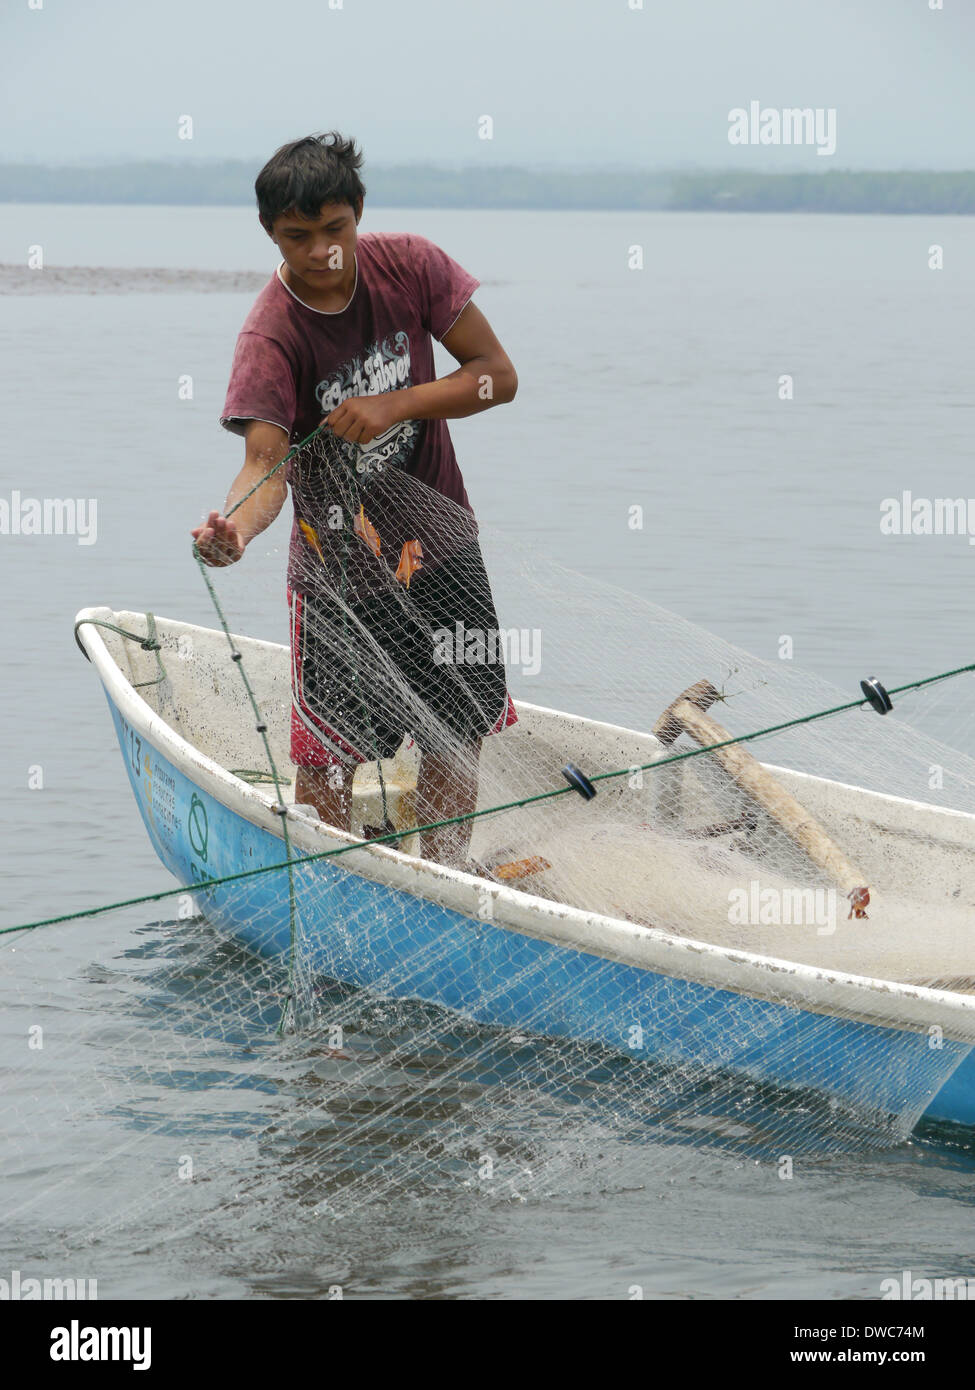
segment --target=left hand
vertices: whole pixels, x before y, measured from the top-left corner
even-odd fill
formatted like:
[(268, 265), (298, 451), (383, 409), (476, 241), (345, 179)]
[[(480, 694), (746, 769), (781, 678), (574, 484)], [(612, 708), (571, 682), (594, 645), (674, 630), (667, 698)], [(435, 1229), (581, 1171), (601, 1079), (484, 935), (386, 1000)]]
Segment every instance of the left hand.
[(343, 402), (325, 418), (324, 423), (328, 425), (336, 435), (357, 444), (364, 445), (383, 433), (402, 418), (395, 398), (398, 392), (387, 392), (373, 396), (352, 396)]

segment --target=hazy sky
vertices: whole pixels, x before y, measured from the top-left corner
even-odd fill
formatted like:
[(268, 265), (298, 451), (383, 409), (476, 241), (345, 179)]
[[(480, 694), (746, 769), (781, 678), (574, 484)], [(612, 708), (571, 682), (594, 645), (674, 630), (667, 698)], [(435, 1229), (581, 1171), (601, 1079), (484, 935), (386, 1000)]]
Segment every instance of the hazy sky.
[[(932, 0), (641, 0), (564, 0), (340, 0), (286, 0), (4, 0), (0, 22), (3, 139), (0, 159), (71, 163), (132, 158), (242, 157), (262, 161), (283, 141), (333, 126), (357, 136), (371, 162), (677, 165), (685, 162), (736, 167), (975, 167), (975, 0), (943, 0), (943, 10), (931, 10)], [(756, 100), (768, 107), (836, 108), (836, 153), (828, 159), (813, 148), (733, 147), (728, 143), (728, 112)], [(194, 139), (177, 139), (177, 121), (192, 115)], [(493, 117), (493, 140), (478, 139), (478, 118)]]

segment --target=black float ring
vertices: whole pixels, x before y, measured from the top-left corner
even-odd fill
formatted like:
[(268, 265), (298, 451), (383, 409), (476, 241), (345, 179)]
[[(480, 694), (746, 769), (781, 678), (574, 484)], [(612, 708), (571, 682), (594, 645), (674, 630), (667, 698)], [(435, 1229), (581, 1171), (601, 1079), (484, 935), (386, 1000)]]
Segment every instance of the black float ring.
[(870, 677), (860, 681), (860, 687), (865, 697), (872, 707), (878, 714), (885, 715), (893, 708), (891, 699), (886, 689), (876, 677)]
[(562, 769), (563, 774), (571, 787), (577, 791), (586, 801), (590, 801), (596, 796), (597, 792), (591, 781), (572, 763), (567, 763)]

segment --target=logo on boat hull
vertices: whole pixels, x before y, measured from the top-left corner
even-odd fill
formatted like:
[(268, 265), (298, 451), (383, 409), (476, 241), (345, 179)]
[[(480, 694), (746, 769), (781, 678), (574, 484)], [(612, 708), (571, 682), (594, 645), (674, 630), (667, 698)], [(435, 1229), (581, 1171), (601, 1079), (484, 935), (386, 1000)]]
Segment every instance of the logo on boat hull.
[(187, 826), (190, 845), (193, 853), (205, 862), (207, 858), (208, 846), (208, 818), (205, 804), (194, 792), (191, 797)]

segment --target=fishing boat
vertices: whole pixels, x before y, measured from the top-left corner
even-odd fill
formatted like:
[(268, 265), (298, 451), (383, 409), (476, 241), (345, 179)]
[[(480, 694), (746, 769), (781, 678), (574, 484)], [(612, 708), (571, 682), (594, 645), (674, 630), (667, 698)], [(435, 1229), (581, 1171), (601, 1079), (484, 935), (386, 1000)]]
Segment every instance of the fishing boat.
[[(442, 866), (418, 857), (416, 835), (390, 843), (365, 843), (362, 828), (387, 823), (407, 831), (417, 752), (406, 743), (394, 759), (362, 768), (355, 778), (351, 833), (322, 824), (314, 812), (294, 804), (288, 750), (291, 674), (284, 646), (144, 614), (94, 606), (77, 614), (75, 635), (103, 685), (140, 814), (158, 856), (214, 925), (265, 957), (294, 951), (296, 912), (307, 967), (332, 979), (444, 1007), (480, 1023), (591, 1042), (667, 1065), (718, 1064), (743, 1076), (819, 1093), (846, 1107), (897, 1117), (907, 1132), (923, 1117), (975, 1126), (975, 917), (975, 816), (767, 764), (757, 764), (818, 828), (857, 859), (858, 871), (909, 898), (914, 881), (950, 879), (952, 911), (888, 920), (853, 904), (832, 929), (776, 922), (734, 925), (727, 912), (701, 920), (699, 933), (667, 927), (666, 893), (643, 912), (640, 901), (670, 850), (646, 814), (633, 816), (626, 854), (637, 844), (640, 870), (620, 888), (618, 825), (630, 792), (622, 781), (593, 797), (562, 796), (558, 836), (528, 846), (540, 871), (506, 879)], [(549, 789), (566, 785), (565, 767), (595, 773), (655, 763), (671, 752), (664, 726), (645, 733), (519, 701), (517, 724), (483, 743), (482, 796), (491, 796), (491, 765), (503, 758), (512, 803), (538, 789), (537, 768), (550, 768)], [(516, 858), (528, 812), (515, 808), (476, 820), (472, 847), (480, 864)], [(239, 652), (267, 733), (256, 730), (253, 708), (230, 649)], [(276, 785), (267, 767), (265, 736), (286, 786)], [(715, 863), (713, 842), (701, 841), (704, 870)], [(551, 886), (568, 856), (576, 872)], [(523, 784), (511, 783), (511, 768), (530, 767)], [(671, 873), (667, 892), (683, 891), (680, 873)], [(262, 872), (289, 860), (300, 868)]]

